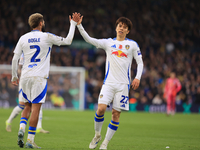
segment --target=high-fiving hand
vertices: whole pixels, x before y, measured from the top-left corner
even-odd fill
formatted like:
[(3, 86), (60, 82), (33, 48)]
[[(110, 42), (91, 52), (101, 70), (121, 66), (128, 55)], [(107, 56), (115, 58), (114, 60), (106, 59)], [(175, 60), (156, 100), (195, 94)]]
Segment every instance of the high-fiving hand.
[(81, 24), (83, 17), (84, 16), (81, 16), (79, 22), (78, 20), (77, 25)]
[(72, 19), (70, 14), (69, 16), (69, 20), (71, 21), (71, 19), (76, 22), (78, 23), (81, 19), (82, 20), (81, 14), (76, 12), (72, 14)]

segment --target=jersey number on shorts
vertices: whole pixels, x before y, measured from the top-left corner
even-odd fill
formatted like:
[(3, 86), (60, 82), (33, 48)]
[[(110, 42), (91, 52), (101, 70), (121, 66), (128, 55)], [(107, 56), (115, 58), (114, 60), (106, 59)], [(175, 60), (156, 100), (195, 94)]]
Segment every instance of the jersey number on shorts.
[(121, 107), (125, 107), (125, 104), (127, 104), (127, 102), (129, 99), (129, 97), (127, 96), (122, 95), (122, 97), (123, 99), (119, 102), (122, 103)]
[(31, 57), (31, 62), (40, 62), (40, 59), (36, 59), (36, 58), (40, 52), (40, 47), (37, 45), (32, 45), (31, 44), (30, 49), (36, 49), (36, 51), (32, 58)]

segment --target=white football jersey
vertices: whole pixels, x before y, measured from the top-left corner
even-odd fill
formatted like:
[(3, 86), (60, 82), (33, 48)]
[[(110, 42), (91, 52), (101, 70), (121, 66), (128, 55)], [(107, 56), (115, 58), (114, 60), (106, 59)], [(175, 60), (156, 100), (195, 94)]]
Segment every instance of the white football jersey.
[(22, 53), (19, 61), (19, 65), (23, 65), (24, 63), (24, 54)]
[(98, 43), (96, 44), (97, 48), (101, 48), (105, 50), (106, 52), (107, 57), (106, 62), (106, 72), (105, 76), (104, 83), (108, 82), (113, 83), (122, 83), (129, 84), (130, 86), (131, 76), (131, 67), (133, 56), (136, 60), (138, 56), (139, 57), (142, 57), (140, 49), (137, 43), (134, 41), (127, 38), (123, 41), (117, 41), (115, 37), (114, 39), (108, 38), (110, 39), (104, 39), (98, 40)]
[[(34, 30), (20, 37), (15, 49), (14, 52), (15, 53), (21, 56), (22, 52), (24, 56), (23, 59), (23, 65), (22, 69), (21, 78), (37, 76), (45, 78), (48, 78), (49, 74), (50, 64), (50, 54), (52, 47), (52, 45), (59, 45), (57, 46), (64, 45), (70, 45), (73, 38), (76, 22), (72, 21), (71, 20), (71, 25), (69, 33), (67, 37), (67, 38), (60, 37), (52, 34), (51, 33), (41, 32), (38, 30)], [(72, 25), (73, 27), (71, 31), (71, 29)]]
[(123, 41), (119, 41), (115, 39), (117, 38), (111, 39), (113, 38), (105, 39), (97, 39), (89, 37), (82, 26), (83, 25), (77, 25), (78, 28), (81, 34), (86, 41), (87, 42), (97, 47), (97, 48), (101, 48), (105, 50), (107, 56), (106, 61), (106, 72), (105, 76), (104, 83), (122, 83), (130, 85), (131, 79), (131, 69), (132, 59), (142, 58), (142, 55), (139, 47), (138, 44), (134, 41), (127, 38)]

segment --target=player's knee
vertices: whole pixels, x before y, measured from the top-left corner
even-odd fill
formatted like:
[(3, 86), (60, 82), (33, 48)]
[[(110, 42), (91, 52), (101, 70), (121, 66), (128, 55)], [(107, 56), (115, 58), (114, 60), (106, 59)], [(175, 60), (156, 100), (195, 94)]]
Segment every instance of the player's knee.
[(101, 116), (102, 115), (105, 113), (105, 108), (101, 107), (98, 107), (97, 114)]
[(118, 121), (120, 116), (120, 112), (116, 111), (112, 111), (112, 120), (114, 121)]

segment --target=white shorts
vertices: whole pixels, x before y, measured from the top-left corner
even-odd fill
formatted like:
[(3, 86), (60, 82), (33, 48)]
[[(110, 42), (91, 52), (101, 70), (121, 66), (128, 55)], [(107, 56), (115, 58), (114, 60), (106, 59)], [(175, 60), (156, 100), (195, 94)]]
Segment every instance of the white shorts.
[[(46, 98), (47, 86), (47, 79), (45, 79), (41, 77), (31, 77), (27, 78), (23, 78), (20, 80), (20, 84), (22, 91), (21, 90), (22, 95), (25, 100), (25, 102), (34, 103), (44, 103)], [(23, 99), (22, 100), (23, 102)]]
[(113, 102), (113, 109), (117, 110), (117, 111), (121, 112), (121, 110), (129, 110), (129, 88), (128, 84), (111, 83), (106, 83), (105, 85), (104, 83), (100, 92), (98, 100), (98, 104), (103, 104), (110, 105), (111, 102)]
[(21, 83), (20, 81), (19, 84), (19, 94), (18, 99), (19, 97), (19, 102), (21, 102), (25, 103), (27, 101), (22, 95), (22, 90), (20, 82)]

